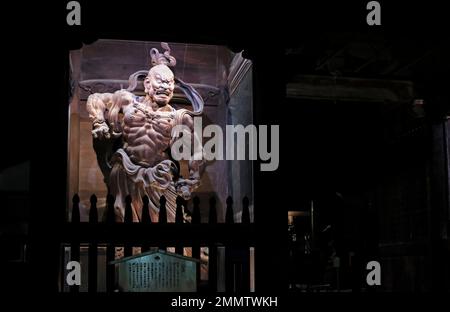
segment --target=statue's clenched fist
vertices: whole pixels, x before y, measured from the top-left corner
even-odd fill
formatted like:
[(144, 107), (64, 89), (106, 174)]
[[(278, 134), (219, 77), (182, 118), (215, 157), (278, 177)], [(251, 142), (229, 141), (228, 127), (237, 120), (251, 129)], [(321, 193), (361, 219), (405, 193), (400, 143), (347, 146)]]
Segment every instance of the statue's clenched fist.
[(107, 124), (105, 123), (101, 123), (103, 124), (96, 125), (92, 131), (92, 134), (94, 138), (98, 139), (102, 139), (104, 138), (109, 139), (110, 137), (109, 128)]

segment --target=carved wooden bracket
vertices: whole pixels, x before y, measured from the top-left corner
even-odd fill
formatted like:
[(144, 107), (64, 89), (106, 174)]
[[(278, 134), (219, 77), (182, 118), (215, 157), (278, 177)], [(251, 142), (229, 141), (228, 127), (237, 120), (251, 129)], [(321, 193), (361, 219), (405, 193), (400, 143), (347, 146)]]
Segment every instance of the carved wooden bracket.
[(237, 88), (240, 84), (246, 73), (250, 70), (252, 66), (252, 62), (249, 60), (242, 57), (242, 53), (237, 53), (234, 57), (231, 63), (230, 68), (230, 72), (228, 76), (228, 82), (230, 94), (230, 96), (235, 92)]

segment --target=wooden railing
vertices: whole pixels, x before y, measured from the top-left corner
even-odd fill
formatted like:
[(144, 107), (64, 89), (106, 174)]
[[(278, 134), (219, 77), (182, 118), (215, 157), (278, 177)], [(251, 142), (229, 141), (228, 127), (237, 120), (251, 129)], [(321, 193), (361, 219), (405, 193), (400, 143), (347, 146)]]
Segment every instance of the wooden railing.
[[(197, 264), (197, 279), (200, 292), (216, 292), (218, 288), (218, 273), (220, 269), (225, 270), (225, 292), (248, 292), (250, 288), (250, 248), (255, 244), (254, 224), (250, 222), (249, 200), (245, 197), (242, 202), (242, 215), (241, 220), (234, 220), (233, 201), (231, 197), (226, 198), (226, 206), (225, 223), (218, 223), (215, 198), (210, 198), (209, 203), (209, 212), (208, 223), (201, 223), (200, 200), (196, 196), (192, 202), (193, 206), (190, 224), (185, 221), (184, 214), (187, 204), (181, 197), (177, 197), (175, 222), (167, 223), (166, 199), (163, 195), (160, 199), (160, 209), (158, 223), (151, 221), (149, 209), (149, 199), (144, 196), (141, 222), (133, 222), (132, 217), (131, 197), (127, 195), (126, 200), (124, 223), (116, 223), (114, 211), (114, 196), (107, 195), (104, 223), (98, 221), (97, 197), (92, 194), (90, 201), (89, 222), (80, 222), (79, 196), (74, 194), (71, 222), (67, 222), (63, 228), (61, 240), (63, 246), (70, 246), (70, 261), (80, 261), (80, 246), (88, 246), (88, 292), (98, 292), (97, 277), (98, 270), (97, 259), (99, 246), (106, 246), (106, 292), (115, 292), (115, 267), (109, 263), (116, 259), (116, 247), (123, 247), (123, 257), (131, 256), (133, 252), (133, 247), (141, 247), (142, 252), (147, 251), (153, 246), (165, 250), (168, 246), (175, 247), (175, 253), (183, 254), (183, 247), (192, 247), (192, 258), (200, 259), (201, 247), (208, 247), (208, 277), (207, 281), (200, 280), (200, 263)], [(224, 268), (218, 268), (218, 247), (225, 247)], [(70, 291), (75, 292), (79, 291), (78, 286), (70, 286)]]

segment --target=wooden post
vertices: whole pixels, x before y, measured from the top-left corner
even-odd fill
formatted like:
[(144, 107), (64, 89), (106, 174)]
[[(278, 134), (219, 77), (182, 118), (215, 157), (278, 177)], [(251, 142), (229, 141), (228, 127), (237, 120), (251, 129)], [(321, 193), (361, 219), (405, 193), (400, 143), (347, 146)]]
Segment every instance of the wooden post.
[[(106, 288), (108, 293), (112, 293), (114, 291), (115, 277), (115, 265), (109, 263), (115, 260), (115, 246), (112, 242), (107, 245), (106, 258), (107, 267), (106, 272)], [(115, 198), (110, 194), (108, 194), (107, 198), (106, 221), (107, 225), (113, 225), (115, 222), (114, 204)]]
[[(146, 195), (142, 198), (143, 204), (141, 222), (144, 224), (151, 224), (151, 219), (149, 209), (149, 199), (147, 195)], [(148, 245), (144, 243), (141, 247), (143, 252), (149, 251), (149, 249), (150, 249)]]
[[(210, 292), (213, 293), (217, 292), (217, 245), (213, 242), (209, 244), (208, 249), (209, 254), (208, 259), (208, 287)], [(209, 225), (213, 225), (217, 224), (216, 199), (214, 197), (211, 197), (209, 203)]]
[[(79, 224), (80, 222), (80, 216), (79, 205), (80, 199), (78, 195), (79, 194), (75, 194), (72, 199), (73, 206), (72, 209), (72, 213), (71, 222), (74, 224)], [(79, 262), (80, 260), (80, 245), (79, 241), (76, 240), (77, 238), (72, 237), (71, 248), (71, 261), (75, 261)], [(73, 292), (78, 292), (79, 290), (79, 286), (77, 285), (74, 285), (70, 286), (70, 291)]]
[[(166, 224), (167, 222), (167, 216), (166, 203), (166, 199), (164, 195), (163, 194), (160, 198), (160, 208), (158, 222), (160, 224)], [(164, 244), (161, 244), (160, 247), (161, 250), (166, 250), (167, 245), (166, 247)]]
[[(225, 246), (225, 292), (235, 292), (235, 267), (233, 263), (233, 250), (232, 246)], [(233, 206), (233, 200), (230, 195), (226, 201), (227, 206), (226, 209), (226, 213), (225, 220), (226, 224), (234, 224), (234, 214), (232, 204)]]
[(142, 212), (141, 222), (145, 224), (149, 224), (151, 223), (151, 219), (149, 209), (149, 199), (147, 195), (145, 195), (142, 199), (143, 203), (143, 207)]
[(448, 119), (441, 115), (431, 126), (431, 152), (429, 186), (429, 206), (428, 210), (429, 224), (429, 242), (428, 246), (429, 250), (429, 264), (430, 288), (434, 291), (444, 291), (450, 288), (449, 282), (445, 278), (450, 275), (448, 272), (448, 267), (450, 251), (450, 242), (448, 238), (450, 229), (450, 180), (449, 175), (450, 167), (449, 162), (450, 128)]
[[(198, 197), (196, 195), (193, 200), (193, 208), (192, 221), (192, 225), (194, 226), (201, 223), (200, 209), (199, 204), (200, 206), (200, 201)], [(200, 259), (200, 251), (201, 246), (196, 242), (192, 242), (192, 257), (195, 259)], [(197, 269), (196, 270), (197, 278), (196, 276), (197, 284), (198, 285), (199, 285), (201, 281), (200, 276), (201, 278), (200, 269), (201, 271), (201, 266), (199, 262), (196, 265)]]
[[(97, 292), (97, 242), (92, 242), (89, 244), (88, 259), (88, 292)], [(89, 223), (94, 224), (98, 224), (98, 213), (96, 203), (97, 205), (97, 197), (93, 194), (90, 199)]]
[[(125, 199), (125, 210), (124, 223), (127, 224), (132, 224), (133, 222), (132, 209), (131, 204), (132, 200), (130, 195), (127, 195)], [(124, 246), (124, 257), (132, 256), (132, 246), (129, 244), (127, 242)]]
[(78, 195), (79, 194), (75, 194), (72, 199), (73, 206), (72, 211), (71, 222), (75, 224), (78, 224), (80, 221), (80, 214), (79, 205), (80, 199)]
[[(242, 292), (250, 292), (250, 246), (243, 246), (242, 249), (242, 257), (243, 255), (242, 262), (243, 260), (242, 267), (242, 274), (241, 283), (239, 283), (240, 287), (239, 287)], [(249, 225), (250, 223), (249, 198), (245, 196), (242, 201), (243, 207), (241, 219), (241, 223), (245, 225)]]
[(231, 196), (228, 196), (227, 200), (226, 201), (227, 206), (226, 210), (225, 223), (229, 224), (233, 224), (234, 222), (233, 202), (233, 200)]
[[(183, 209), (184, 201), (182, 197), (178, 196), (177, 197), (176, 202), (176, 206), (175, 223), (178, 224), (183, 224)], [(176, 244), (175, 249), (175, 253), (182, 255), (183, 255), (183, 246)]]
[(249, 200), (247, 196), (246, 195), (243, 199), (242, 204), (243, 202), (243, 207), (241, 219), (241, 223), (246, 224), (250, 224), (250, 217), (249, 204)]

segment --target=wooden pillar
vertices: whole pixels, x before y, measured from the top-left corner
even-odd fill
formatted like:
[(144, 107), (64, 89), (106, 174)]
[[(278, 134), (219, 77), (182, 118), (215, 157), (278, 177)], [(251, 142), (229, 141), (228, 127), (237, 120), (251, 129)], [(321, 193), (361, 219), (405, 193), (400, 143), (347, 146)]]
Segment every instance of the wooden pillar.
[[(185, 205), (185, 201), (179, 195), (176, 200), (176, 206), (175, 223), (180, 225), (183, 224), (183, 206)], [(175, 253), (180, 254), (178, 255), (183, 255), (183, 246), (179, 244), (176, 244), (175, 249)]]
[[(213, 243), (208, 246), (209, 255), (208, 260), (208, 284), (209, 292), (214, 293), (217, 291), (217, 281), (218, 275), (217, 268), (218, 270), (217, 261), (217, 245)], [(212, 196), (209, 202), (209, 225), (215, 225), (217, 222), (216, 199)]]
[[(106, 263), (107, 267), (106, 272), (106, 292), (110, 293), (114, 292), (115, 280), (115, 265), (109, 263), (115, 260), (115, 246), (112, 242), (107, 245), (106, 256)], [(106, 223), (110, 226), (115, 223), (114, 198), (110, 193), (107, 197), (106, 219)]]
[[(75, 194), (72, 200), (73, 204), (72, 211), (71, 223), (77, 226), (80, 222), (80, 215), (79, 204), (80, 200), (77, 194)], [(71, 261), (75, 261), (80, 262), (80, 244), (76, 237), (72, 237), (70, 257)], [(77, 285), (74, 285), (70, 286), (70, 291), (73, 292), (78, 292), (79, 290), (79, 286)]]
[[(286, 251), (287, 247), (286, 233), (287, 229), (286, 214), (287, 208), (282, 205), (297, 195), (286, 193), (286, 185), (284, 178), (293, 170), (287, 166), (279, 168), (275, 171), (261, 171), (260, 165), (262, 161), (254, 161), (254, 195), (253, 206), (255, 207), (253, 220), (256, 232), (255, 257), (255, 292), (265, 291), (269, 292), (280, 291), (281, 287), (288, 288), (287, 277), (287, 266), (279, 263), (287, 263)], [(253, 64), (253, 98), (254, 102), (253, 119), (255, 125), (277, 125), (295, 122), (295, 116), (289, 115), (289, 110), (285, 105), (286, 83), (285, 67), (289, 65), (283, 63), (284, 57), (284, 49), (276, 45), (269, 48), (262, 46), (244, 51), (244, 57), (250, 58)], [(289, 155), (292, 151), (292, 145), (287, 141), (290, 133), (283, 133), (280, 128), (280, 155)], [(275, 77), (284, 77), (279, 80)], [(286, 170), (283, 175), (282, 170)]]
[(431, 277), (431, 290), (438, 291), (448, 290), (450, 286), (448, 280), (450, 276), (449, 269), (449, 240), (450, 208), (449, 171), (449, 148), (450, 142), (449, 119), (446, 117), (434, 121), (431, 126), (431, 159), (430, 163), (429, 202), (429, 249)]
[[(200, 206), (199, 208), (200, 202), (199, 198), (196, 195), (193, 200), (193, 208), (192, 221), (192, 225), (194, 226), (201, 223)], [(200, 255), (201, 253), (200, 246), (196, 241), (192, 242), (192, 258), (200, 260)], [(197, 262), (196, 267), (196, 275), (197, 285), (199, 285), (201, 281), (201, 266), (200, 262)]]
[[(97, 242), (92, 242), (89, 244), (88, 259), (88, 292), (97, 292), (97, 249), (98, 245)], [(96, 195), (92, 195), (90, 199), (91, 207), (90, 205), (89, 219), (89, 223), (93, 224), (97, 224), (98, 222), (97, 199)]]

